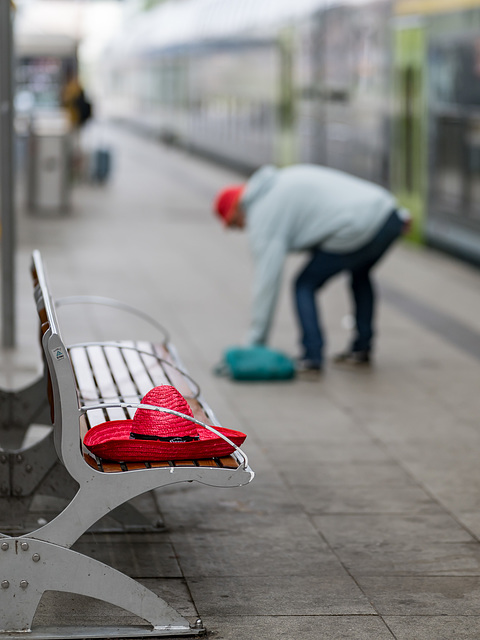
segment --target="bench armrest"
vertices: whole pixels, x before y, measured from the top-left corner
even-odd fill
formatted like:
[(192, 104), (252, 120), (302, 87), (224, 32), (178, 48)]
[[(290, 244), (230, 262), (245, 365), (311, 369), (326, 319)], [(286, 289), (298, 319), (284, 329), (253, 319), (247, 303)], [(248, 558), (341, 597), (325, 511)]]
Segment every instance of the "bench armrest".
[(163, 336), (162, 345), (167, 345), (170, 340), (170, 337), (168, 332), (162, 324), (145, 312), (139, 310), (133, 306), (113, 298), (98, 296), (71, 296), (55, 299), (55, 306), (58, 307), (76, 304), (93, 304), (110, 307), (125, 311), (134, 315), (142, 319), (157, 329)]
[(153, 410), (177, 416), (185, 419), (193, 423), (197, 424), (214, 433), (228, 443), (239, 454), (242, 459), (242, 464), (244, 469), (248, 469), (248, 458), (244, 451), (226, 436), (213, 426), (204, 423), (186, 414), (164, 407), (154, 405), (139, 403), (130, 403), (121, 402), (117, 403), (101, 403), (94, 405), (83, 406), (81, 409), (84, 414), (90, 410), (114, 408), (117, 407)]

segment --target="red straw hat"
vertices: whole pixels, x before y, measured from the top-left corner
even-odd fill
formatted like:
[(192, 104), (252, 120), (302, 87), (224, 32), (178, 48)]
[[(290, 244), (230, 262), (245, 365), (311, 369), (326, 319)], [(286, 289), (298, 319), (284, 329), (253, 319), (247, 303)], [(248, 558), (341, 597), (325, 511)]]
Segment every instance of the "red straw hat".
[(243, 183), (242, 185), (232, 185), (225, 188), (217, 194), (214, 204), (214, 210), (223, 220), (226, 225), (229, 225), (231, 220), (233, 217), (238, 203), (241, 197), (244, 187)]
[[(192, 422), (186, 418), (158, 411), (138, 408), (132, 420), (122, 420), (105, 422), (92, 427), (85, 436), (84, 445), (94, 454), (101, 458), (116, 461), (155, 461), (195, 459), (218, 457), (230, 455), (235, 448), (219, 436), (208, 429)], [(144, 396), (142, 403), (173, 410), (193, 418), (193, 414), (187, 402), (174, 386), (164, 385), (153, 389)], [(236, 446), (240, 446), (247, 436), (243, 433), (221, 427), (213, 427), (232, 441)]]

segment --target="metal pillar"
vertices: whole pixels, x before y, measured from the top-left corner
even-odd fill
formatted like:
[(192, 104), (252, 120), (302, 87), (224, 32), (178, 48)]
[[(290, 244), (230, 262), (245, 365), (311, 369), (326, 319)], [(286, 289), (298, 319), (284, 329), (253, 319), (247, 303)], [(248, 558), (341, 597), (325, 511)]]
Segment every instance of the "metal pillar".
[(15, 249), (16, 242), (14, 208), (14, 124), (13, 101), (13, 59), (12, 4), (11, 0), (0, 0), (0, 209), (2, 229), (1, 246), (2, 323), (2, 343), (4, 347), (10, 348), (15, 346)]

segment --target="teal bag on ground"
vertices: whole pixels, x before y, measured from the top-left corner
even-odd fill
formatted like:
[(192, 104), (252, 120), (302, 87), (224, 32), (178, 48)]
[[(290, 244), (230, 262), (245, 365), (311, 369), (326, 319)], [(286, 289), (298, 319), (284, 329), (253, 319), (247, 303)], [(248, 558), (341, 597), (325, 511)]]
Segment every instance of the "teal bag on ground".
[(216, 367), (215, 372), (219, 375), (224, 375), (236, 380), (251, 381), (285, 380), (292, 379), (295, 375), (295, 367), (292, 359), (281, 352), (264, 346), (253, 346), (251, 347), (230, 347), (224, 352), (223, 361)]

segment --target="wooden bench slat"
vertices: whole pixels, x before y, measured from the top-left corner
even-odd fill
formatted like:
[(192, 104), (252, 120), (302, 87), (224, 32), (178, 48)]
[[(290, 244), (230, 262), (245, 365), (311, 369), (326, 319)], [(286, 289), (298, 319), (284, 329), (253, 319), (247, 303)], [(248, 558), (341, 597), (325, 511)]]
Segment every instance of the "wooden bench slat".
[(229, 457), (222, 457), (218, 459), (223, 467), (232, 469), (236, 469), (240, 466), (239, 465), (238, 461), (232, 456), (227, 456)]
[(157, 461), (155, 462), (150, 462), (150, 466), (153, 468), (158, 468), (169, 467), (171, 466), (169, 462), (167, 461)]
[[(104, 349), (105, 356), (108, 362), (117, 388), (123, 401), (130, 402), (139, 402), (141, 399), (141, 393), (127, 366), (122, 350), (118, 347), (106, 346)], [(127, 409), (129, 415), (132, 419), (136, 409)]]
[[(74, 348), (69, 353), (74, 370), (77, 383), (82, 399), (82, 404), (98, 404), (101, 399), (93, 376), (85, 349), (81, 348)], [(88, 412), (87, 419), (89, 427), (103, 422), (107, 419), (103, 410), (93, 410)]]
[(196, 462), (197, 466), (204, 467), (218, 467), (220, 466), (215, 459), (211, 458), (212, 459), (202, 459), (196, 460)]
[[(190, 399), (193, 395), (193, 390), (188, 380), (178, 369), (168, 365), (167, 363), (160, 363), (171, 384), (176, 387), (183, 396)], [(171, 354), (167, 351), (163, 345), (151, 345), (153, 351), (155, 355), (169, 362), (178, 367)], [(157, 366), (161, 366), (159, 362)], [(145, 358), (149, 358), (146, 355)]]
[(173, 462), (176, 467), (187, 467), (196, 466), (194, 460), (174, 460)]
[(148, 462), (130, 462), (124, 463), (126, 471), (130, 471), (149, 468)]
[[(152, 382), (156, 387), (159, 384), (166, 384), (171, 385), (173, 381), (165, 368), (165, 364), (160, 360), (169, 360), (170, 358), (168, 351), (163, 345), (157, 345), (144, 341), (139, 341), (135, 343), (137, 348), (139, 349), (139, 356), (141, 363)], [(151, 357), (143, 352), (153, 353)]]
[(102, 460), (101, 462), (103, 471), (107, 473), (117, 472), (121, 472), (123, 471), (122, 467), (120, 463), (107, 461)]
[[(107, 402), (118, 401), (118, 389), (113, 379), (111, 371), (105, 356), (103, 348), (95, 345), (87, 347), (87, 353), (92, 371), (101, 399)], [(108, 420), (124, 420), (128, 418), (129, 414), (125, 409), (118, 407), (105, 409)]]
[[(155, 386), (168, 383), (164, 375), (159, 375), (156, 379), (151, 377), (145, 367), (145, 365), (138, 351), (131, 349), (124, 349), (122, 353), (131, 375), (137, 385), (141, 398), (151, 389)], [(137, 344), (133, 342), (124, 343), (131, 347), (138, 348)]]
[(95, 469), (96, 470), (100, 470), (97, 462), (92, 456), (87, 453), (84, 453), (84, 458), (88, 465)]
[(145, 375), (143, 364), (138, 353), (134, 342), (124, 342), (122, 341), (118, 347), (106, 347), (105, 350), (106, 355), (112, 369), (116, 384), (124, 397), (128, 400), (134, 399), (134, 401), (139, 402), (146, 392), (154, 386), (152, 382)]

